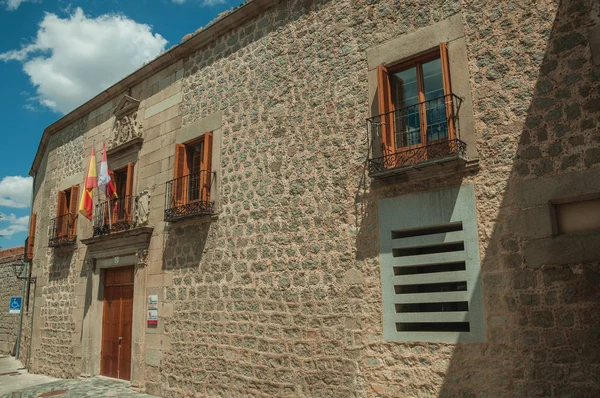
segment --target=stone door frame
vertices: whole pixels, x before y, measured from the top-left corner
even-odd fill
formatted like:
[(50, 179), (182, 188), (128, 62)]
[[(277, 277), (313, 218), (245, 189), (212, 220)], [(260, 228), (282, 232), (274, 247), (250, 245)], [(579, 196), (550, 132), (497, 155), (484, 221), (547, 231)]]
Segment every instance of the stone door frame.
[(130, 381), (132, 386), (143, 388), (145, 375), (144, 346), (146, 323), (145, 317), (147, 304), (146, 295), (146, 261), (147, 251), (143, 251), (116, 256), (97, 258), (93, 258), (87, 272), (89, 280), (88, 285), (89, 293), (91, 298), (88, 311), (84, 315), (82, 337), (82, 377), (91, 377), (100, 375), (101, 365), (102, 335), (102, 327), (98, 327), (103, 324), (104, 294), (104, 282), (105, 274), (103, 270), (130, 266), (134, 266), (134, 286), (132, 332), (131, 363), (131, 374)]

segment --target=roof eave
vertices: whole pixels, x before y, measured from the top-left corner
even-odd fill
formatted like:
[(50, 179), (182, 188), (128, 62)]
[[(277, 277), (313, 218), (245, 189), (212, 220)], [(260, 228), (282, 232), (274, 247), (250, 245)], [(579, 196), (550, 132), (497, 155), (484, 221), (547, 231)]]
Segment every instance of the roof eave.
[(157, 72), (178, 61), (187, 55), (206, 46), (233, 29), (258, 16), (262, 12), (274, 6), (279, 0), (249, 0), (226, 16), (208, 26), (185, 41), (173, 47), (150, 62), (143, 66), (61, 118), (44, 129), (29, 175), (34, 176), (38, 168), (51, 136), (58, 131), (84, 116), (98, 107), (149, 77)]

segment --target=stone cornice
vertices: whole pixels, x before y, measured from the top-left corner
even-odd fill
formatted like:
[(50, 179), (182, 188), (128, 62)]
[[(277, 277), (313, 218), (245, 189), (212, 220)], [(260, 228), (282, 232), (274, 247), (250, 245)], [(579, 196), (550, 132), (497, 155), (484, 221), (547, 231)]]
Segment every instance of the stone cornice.
[(80, 241), (87, 246), (88, 252), (92, 258), (118, 256), (133, 253), (140, 250), (147, 250), (151, 237), (153, 231), (152, 227), (145, 226), (143, 227), (138, 227), (104, 236), (92, 237)]
[(213, 23), (194, 35), (189, 39), (175, 46), (96, 96), (49, 126), (44, 131), (29, 173), (32, 177), (37, 171), (50, 139), (53, 134), (89, 113), (98, 107), (163, 69), (185, 57), (189, 54), (206, 46), (233, 29), (253, 19), (276, 4), (280, 0), (249, 0), (228, 15)]

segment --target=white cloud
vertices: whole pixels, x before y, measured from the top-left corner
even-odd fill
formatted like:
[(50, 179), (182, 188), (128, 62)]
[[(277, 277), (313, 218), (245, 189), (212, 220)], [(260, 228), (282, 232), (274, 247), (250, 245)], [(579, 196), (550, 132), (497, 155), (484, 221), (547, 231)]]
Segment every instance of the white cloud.
[(5, 5), (7, 10), (12, 11), (17, 10), (22, 3), (27, 2), (34, 2), (32, 3), (41, 2), (38, 0), (7, 0), (3, 2)]
[(13, 214), (7, 215), (0, 213), (0, 227), (4, 224), (8, 223), (8, 225), (0, 229), (0, 235), (4, 237), (9, 238), (13, 235), (20, 232), (24, 232), (28, 231), (29, 220), (29, 216), (18, 217)]
[(115, 83), (164, 51), (167, 41), (158, 33), (153, 34), (149, 25), (138, 23), (123, 15), (107, 14), (94, 18), (87, 17), (81, 8), (76, 8), (71, 15), (63, 19), (52, 13), (46, 13), (44, 18), (40, 23), (36, 37), (31, 44), (0, 54), (0, 60), (7, 61), (13, 60), (23, 62), (23, 70), (28, 74), (37, 94), (34, 98), (41, 105), (62, 113), (67, 113)]
[(5, 176), (0, 182), (0, 206), (19, 208), (26, 208), (30, 206), (30, 201), (32, 189), (32, 177), (10, 176)]

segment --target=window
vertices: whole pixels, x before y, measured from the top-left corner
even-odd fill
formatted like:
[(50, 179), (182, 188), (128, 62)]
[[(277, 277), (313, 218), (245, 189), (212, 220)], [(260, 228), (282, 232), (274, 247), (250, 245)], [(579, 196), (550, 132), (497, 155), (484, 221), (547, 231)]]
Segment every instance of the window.
[(167, 201), (165, 211), (165, 219), (170, 220), (188, 215), (212, 213), (211, 191), (212, 173), (212, 151), (213, 133), (207, 132), (199, 139), (183, 144), (175, 144), (174, 180), (167, 182)]
[(377, 73), (378, 79), (378, 104), (379, 108), (382, 140), (382, 151), (384, 155), (389, 155), (409, 149), (451, 139), (456, 137), (453, 117), (454, 113), (453, 109), (448, 54), (446, 43), (441, 43), (438, 49), (408, 61), (387, 67), (382, 65), (378, 67)]
[(132, 219), (134, 201), (133, 194), (134, 162), (129, 162), (126, 167), (109, 172), (117, 194), (117, 199), (110, 202), (110, 212), (108, 211), (109, 207), (108, 201), (101, 203), (102, 216), (100, 225), (95, 227), (95, 235), (102, 234), (109, 232), (114, 232), (130, 228)]
[(482, 341), (485, 335), (483, 328), (483, 310), (480, 275), (479, 251), (473, 186), (468, 185), (455, 188), (380, 200), (379, 207), (384, 333), (385, 341), (412, 341), (455, 342)]
[(75, 241), (76, 237), (78, 200), (79, 198), (79, 186), (75, 185), (68, 189), (59, 192), (58, 195), (56, 217), (53, 222), (49, 245), (51, 246), (66, 243), (71, 243)]
[(553, 204), (554, 215), (555, 233), (560, 235), (567, 234), (574, 234), (596, 232), (600, 232), (600, 199), (593, 199), (589, 200), (583, 200), (560, 203)]

